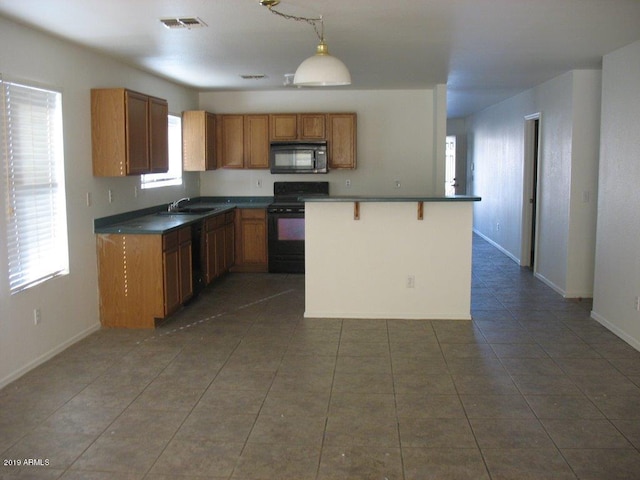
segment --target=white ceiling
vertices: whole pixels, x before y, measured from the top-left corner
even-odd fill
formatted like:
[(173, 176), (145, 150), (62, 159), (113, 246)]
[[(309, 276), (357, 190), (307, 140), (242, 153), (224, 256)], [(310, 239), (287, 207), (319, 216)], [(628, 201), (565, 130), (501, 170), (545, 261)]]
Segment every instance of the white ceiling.
[[(437, 84), (448, 84), (448, 117), (465, 116), (572, 69), (599, 68), (604, 54), (640, 39), (640, 0), (283, 0), (277, 8), (283, 12), (306, 16), (323, 15), (326, 39), (331, 53), (345, 62), (352, 74), (352, 85), (340, 89), (404, 89), (427, 88)], [(200, 90), (247, 90), (293, 88), (283, 86), (284, 73), (293, 73), (300, 62), (314, 53), (317, 39), (311, 25), (274, 16), (256, 0), (0, 0), (0, 14), (107, 53), (149, 71)], [(160, 23), (159, 18), (197, 16), (207, 24), (207, 28), (169, 30)], [(267, 74), (264, 80), (242, 80), (240, 74)]]

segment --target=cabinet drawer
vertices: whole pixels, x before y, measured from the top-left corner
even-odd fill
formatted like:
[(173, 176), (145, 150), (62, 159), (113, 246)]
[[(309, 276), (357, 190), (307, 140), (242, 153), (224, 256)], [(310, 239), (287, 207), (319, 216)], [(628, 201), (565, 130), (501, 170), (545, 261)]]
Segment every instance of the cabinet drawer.
[(240, 214), (242, 219), (266, 219), (266, 209), (257, 209), (242, 209), (238, 210)]
[(165, 251), (177, 248), (178, 244), (178, 231), (174, 231), (163, 235), (163, 251)]

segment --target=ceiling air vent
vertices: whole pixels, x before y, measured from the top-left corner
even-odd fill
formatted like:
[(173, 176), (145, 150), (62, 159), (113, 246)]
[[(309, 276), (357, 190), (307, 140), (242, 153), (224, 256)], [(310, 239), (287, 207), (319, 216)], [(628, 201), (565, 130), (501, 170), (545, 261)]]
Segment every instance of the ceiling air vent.
[(184, 28), (188, 29), (204, 27), (208, 25), (197, 17), (184, 17), (180, 18), (165, 18), (160, 20), (166, 28), (173, 29), (180, 29)]
[(263, 79), (267, 77), (265, 74), (242, 74), (239, 76), (243, 79), (248, 80), (258, 80)]

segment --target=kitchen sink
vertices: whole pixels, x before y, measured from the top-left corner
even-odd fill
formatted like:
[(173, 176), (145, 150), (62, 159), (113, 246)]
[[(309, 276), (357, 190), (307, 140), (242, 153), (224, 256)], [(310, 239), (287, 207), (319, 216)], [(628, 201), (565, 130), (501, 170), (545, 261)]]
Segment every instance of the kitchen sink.
[(176, 210), (170, 211), (163, 211), (156, 213), (159, 215), (188, 215), (201, 214), (213, 212), (220, 209), (217, 207), (195, 206), (186, 206)]

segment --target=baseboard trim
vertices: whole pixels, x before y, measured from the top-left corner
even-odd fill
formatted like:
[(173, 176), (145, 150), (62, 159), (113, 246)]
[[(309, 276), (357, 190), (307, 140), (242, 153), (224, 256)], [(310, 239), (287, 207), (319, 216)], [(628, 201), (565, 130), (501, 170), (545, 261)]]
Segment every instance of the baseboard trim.
[(378, 312), (304, 312), (304, 318), (323, 320), (321, 319), (375, 319), (398, 320), (472, 320), (471, 314), (420, 314), (408, 313), (404, 314), (392, 313), (387, 314)]
[(566, 293), (565, 291), (543, 275), (539, 273), (535, 272), (534, 275), (535, 277), (551, 288), (557, 293), (563, 296), (563, 298), (568, 298), (566, 297)]
[(477, 234), (479, 236), (488, 243), (490, 244), (511, 259), (517, 264), (520, 265), (520, 261), (517, 257), (497, 243), (488, 237), (477, 230), (473, 229), (473, 233)]
[(100, 323), (97, 323), (74, 336), (28, 363), (12, 373), (0, 380), (0, 389), (24, 375), (30, 371), (63, 351), (72, 345), (100, 329)]
[(594, 311), (592, 310), (590, 314), (592, 318), (623, 340), (637, 350), (640, 351), (640, 341), (637, 339), (631, 336), (611, 322)]

